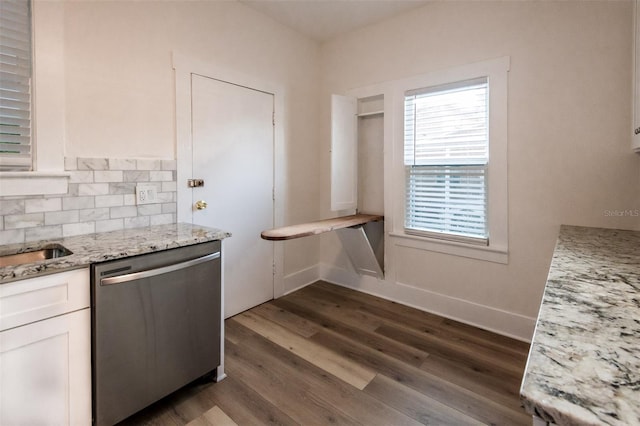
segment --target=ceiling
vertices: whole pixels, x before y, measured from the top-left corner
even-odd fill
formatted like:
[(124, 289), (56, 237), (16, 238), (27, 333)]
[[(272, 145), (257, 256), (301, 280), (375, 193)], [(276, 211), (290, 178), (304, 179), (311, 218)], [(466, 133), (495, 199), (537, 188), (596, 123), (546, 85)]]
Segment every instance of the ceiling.
[(338, 35), (354, 30), (424, 5), (430, 0), (237, 0), (241, 3), (265, 14), (277, 21), (320, 42), (326, 41)]

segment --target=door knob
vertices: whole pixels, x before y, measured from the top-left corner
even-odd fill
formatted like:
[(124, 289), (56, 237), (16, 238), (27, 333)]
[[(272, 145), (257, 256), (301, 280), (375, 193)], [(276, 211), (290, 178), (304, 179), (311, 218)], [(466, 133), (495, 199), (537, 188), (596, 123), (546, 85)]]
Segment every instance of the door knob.
[(202, 210), (207, 208), (207, 202), (203, 200), (200, 200), (195, 203), (195, 208), (198, 210)]

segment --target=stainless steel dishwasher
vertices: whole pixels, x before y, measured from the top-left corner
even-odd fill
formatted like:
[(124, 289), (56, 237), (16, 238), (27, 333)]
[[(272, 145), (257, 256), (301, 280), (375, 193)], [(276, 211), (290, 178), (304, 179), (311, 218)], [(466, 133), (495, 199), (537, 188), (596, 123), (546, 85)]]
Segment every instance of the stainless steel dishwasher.
[(221, 288), (220, 256), (221, 242), (216, 241), (91, 265), (92, 289), (92, 353), (93, 423), (98, 426), (115, 424), (196, 379), (215, 371), (220, 364)]

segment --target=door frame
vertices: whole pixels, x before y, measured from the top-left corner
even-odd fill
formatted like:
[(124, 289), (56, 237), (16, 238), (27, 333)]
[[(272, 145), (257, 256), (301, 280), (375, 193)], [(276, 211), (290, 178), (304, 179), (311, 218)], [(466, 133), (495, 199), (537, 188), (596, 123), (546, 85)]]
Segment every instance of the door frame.
[[(193, 146), (192, 123), (191, 79), (193, 74), (267, 93), (272, 94), (274, 99), (274, 113), (275, 117), (273, 143), (273, 213), (274, 227), (284, 226), (285, 185), (284, 162), (285, 158), (284, 141), (284, 92), (283, 88), (259, 77), (248, 75), (229, 68), (183, 55), (177, 52), (172, 52), (172, 58), (175, 81), (176, 150), (177, 160), (177, 222), (192, 222), (192, 189), (186, 185), (187, 179), (198, 178), (193, 176), (192, 157)], [(275, 299), (285, 293), (284, 280), (284, 245), (271, 242), (273, 249), (274, 272), (273, 277), (273, 293)]]

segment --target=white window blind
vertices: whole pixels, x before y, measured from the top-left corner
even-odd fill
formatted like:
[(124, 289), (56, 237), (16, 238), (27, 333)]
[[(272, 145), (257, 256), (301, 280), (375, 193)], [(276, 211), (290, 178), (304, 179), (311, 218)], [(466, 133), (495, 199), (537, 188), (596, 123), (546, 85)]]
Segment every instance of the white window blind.
[(31, 143), (31, 34), (30, 0), (0, 0), (0, 171), (8, 171), (31, 170), (32, 166)]
[(488, 79), (480, 78), (434, 87), (405, 92), (405, 116), (404, 157), (406, 176), (405, 233), (488, 244), (487, 211), (487, 173), (489, 145), (488, 124)]

